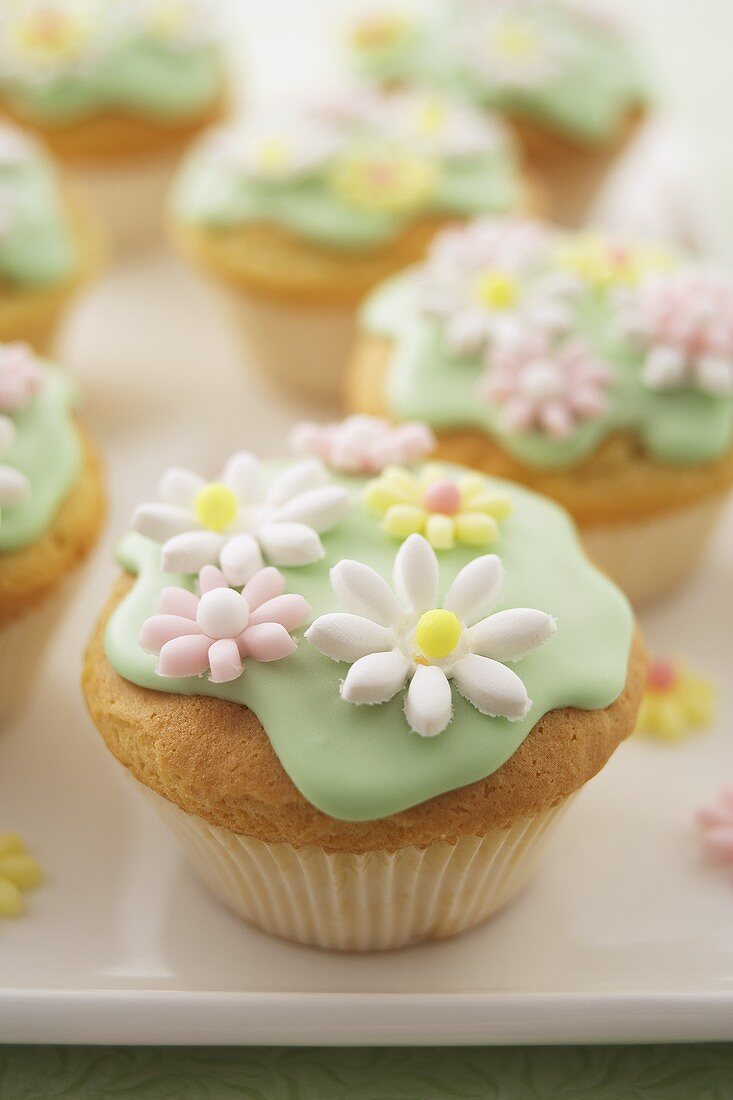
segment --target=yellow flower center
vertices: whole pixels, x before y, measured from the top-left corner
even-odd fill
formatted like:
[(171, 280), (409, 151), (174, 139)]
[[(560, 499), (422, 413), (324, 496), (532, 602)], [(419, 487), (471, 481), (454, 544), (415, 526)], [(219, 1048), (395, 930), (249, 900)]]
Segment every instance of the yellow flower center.
[(195, 501), (195, 509), (198, 519), (205, 528), (217, 532), (222, 532), (235, 520), (238, 508), (237, 496), (233, 490), (225, 485), (217, 483), (210, 483), (198, 491)]
[(494, 310), (508, 310), (516, 306), (519, 295), (519, 286), (517, 280), (500, 271), (487, 271), (478, 276), (474, 285), (474, 295), (481, 305)]
[(537, 53), (539, 45), (537, 33), (531, 25), (520, 20), (507, 20), (503, 21), (497, 31), (495, 40), (497, 48), (504, 56), (518, 60), (524, 60)]
[(275, 175), (288, 169), (292, 160), (291, 151), (286, 142), (279, 138), (270, 138), (262, 143), (257, 156), (259, 166), (263, 171)]
[(447, 112), (445, 104), (436, 99), (421, 106), (417, 114), (417, 128), (420, 133), (429, 135), (441, 132), (445, 127), (447, 119)]
[(418, 622), (415, 634), (415, 641), (425, 655), (434, 659), (440, 659), (448, 656), (456, 647), (460, 639), (462, 627), (460, 622), (455, 614), (447, 610), (437, 609), (424, 613)]
[(407, 23), (402, 17), (390, 15), (375, 15), (361, 20), (354, 28), (351, 37), (353, 46), (357, 49), (375, 49), (388, 46), (398, 41), (405, 33), (407, 29)]
[(73, 56), (82, 45), (86, 36), (84, 26), (64, 13), (52, 11), (41, 11), (18, 26), (15, 31), (15, 38), (18, 48), (25, 53), (47, 56)]

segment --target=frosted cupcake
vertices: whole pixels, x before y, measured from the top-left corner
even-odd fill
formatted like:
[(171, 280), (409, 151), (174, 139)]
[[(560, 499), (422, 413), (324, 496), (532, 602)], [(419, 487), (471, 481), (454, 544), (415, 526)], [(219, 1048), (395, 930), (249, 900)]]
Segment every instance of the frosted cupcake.
[(271, 376), (316, 397), (336, 397), (350, 341), (356, 304), (381, 278), (420, 257), (439, 226), (479, 211), (512, 212), (527, 203), (527, 189), (518, 175), (511, 143), (501, 126), (468, 108), (457, 107), (441, 97), (406, 94), (393, 97), (351, 90), (290, 113), (250, 118), (241, 128), (213, 134), (192, 153), (175, 188), (172, 204), (172, 233), (179, 250), (218, 285), (260, 366)]
[[(89, 710), (108, 746), (169, 824), (194, 868), (216, 896), (245, 919), (273, 934), (326, 948), (367, 950), (453, 935), (485, 919), (512, 899), (528, 879), (544, 839), (574, 793), (596, 773), (632, 729), (644, 682), (644, 659), (625, 597), (584, 558), (569, 520), (557, 506), (525, 489), (454, 467), (438, 468), (415, 461), (430, 438), (418, 424), (398, 428), (358, 417), (342, 425), (304, 427), (296, 442), (340, 468), (331, 476), (319, 458), (263, 465), (250, 453), (235, 454), (214, 483), (182, 469), (169, 470), (160, 484), (160, 500), (141, 506), (118, 551), (123, 570), (87, 652), (83, 680)], [(384, 476), (422, 488), (420, 532), (404, 538), (397, 524), (385, 525), (378, 513)], [(412, 463), (400, 469), (381, 470), (386, 460)]]
[(83, 185), (117, 243), (127, 251), (162, 241), (162, 207), (180, 152), (203, 128), (221, 115), (225, 99), (225, 78), (221, 47), (215, 38), (215, 9), (201, 0), (93, 0), (22, 0), (4, 5), (0, 20), (0, 112), (36, 130), (51, 146), (73, 178)]
[(485, 220), (438, 238), (427, 262), (384, 284), (365, 305), (349, 386), (349, 403), (356, 411), (385, 414), (398, 421), (418, 417), (435, 428), (438, 455), (522, 482), (560, 501), (577, 520), (590, 555), (637, 601), (666, 593), (686, 577), (699, 559), (733, 481), (733, 282), (727, 274), (710, 270), (655, 247), (610, 240), (594, 234), (565, 235), (534, 222)]
[(83, 206), (66, 191), (53, 163), (41, 145), (15, 127), (0, 124), (0, 340), (25, 339), (39, 350), (47, 350), (61, 316), (82, 284), (94, 274), (100, 262), (100, 243), (96, 227)]
[(580, 225), (609, 169), (637, 131), (647, 97), (645, 81), (627, 30), (613, 14), (590, 0), (511, 0), (505, 3), (483, 4), (480, 0), (462, 5), (446, 3), (434, 19), (414, 19), (386, 9), (370, 14), (352, 27), (350, 38), (353, 60), (360, 74), (383, 85), (413, 83), (445, 89), (476, 105), (500, 112), (510, 123), (531, 168), (548, 187), (552, 215), (563, 224)]
[(5, 719), (23, 702), (71, 591), (70, 576), (98, 538), (104, 510), (104, 494), (100, 469), (94, 450), (74, 420), (75, 395), (67, 377), (48, 363), (36, 358), (26, 344), (0, 344), (0, 715)]

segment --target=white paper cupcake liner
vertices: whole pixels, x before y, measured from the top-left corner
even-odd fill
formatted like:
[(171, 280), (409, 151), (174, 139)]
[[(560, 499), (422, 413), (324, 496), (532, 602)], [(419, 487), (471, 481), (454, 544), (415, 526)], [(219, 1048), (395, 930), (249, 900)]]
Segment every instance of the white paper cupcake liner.
[(509, 903), (528, 881), (549, 830), (568, 803), (568, 799), (533, 818), (523, 819), (506, 828), (492, 828), (482, 837), (464, 837), (454, 843), (438, 841), (424, 849), (409, 847), (392, 852), (329, 853), (312, 846), (297, 848), (285, 843), (270, 844), (206, 823), (143, 786), (145, 793), (174, 832), (187, 860), (216, 897), (249, 923), (283, 938), (318, 947), (356, 951), (392, 949), (420, 941), (453, 936), (479, 923)]
[(5, 723), (15, 717), (27, 701), (58, 624), (65, 612), (74, 590), (73, 582), (64, 583), (35, 609), (0, 630), (0, 722)]
[(633, 603), (640, 604), (665, 595), (682, 583), (697, 568), (727, 499), (727, 494), (709, 498), (697, 504), (644, 520), (605, 527), (581, 528), (581, 536), (586, 551), (596, 565), (621, 587)]

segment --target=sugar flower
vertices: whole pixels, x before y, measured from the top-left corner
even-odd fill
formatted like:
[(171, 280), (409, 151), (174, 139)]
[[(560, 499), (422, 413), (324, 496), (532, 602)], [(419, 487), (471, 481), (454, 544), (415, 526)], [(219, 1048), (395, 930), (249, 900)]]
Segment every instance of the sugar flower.
[(349, 39), (351, 45), (356, 51), (363, 52), (379, 51), (392, 48), (405, 41), (411, 35), (412, 25), (401, 13), (384, 10), (366, 14), (355, 22), (350, 29)]
[(505, 429), (519, 433), (537, 430), (557, 440), (569, 438), (580, 423), (600, 418), (608, 408), (608, 390), (612, 377), (611, 372), (582, 339), (569, 338), (558, 344), (543, 336), (530, 336), (516, 344), (497, 351), (479, 385), (479, 391), (490, 404), (499, 407)]
[(663, 658), (656, 658), (650, 661), (647, 671), (646, 687), (635, 728), (637, 733), (673, 742), (679, 741), (686, 735), (698, 729), (708, 726), (712, 720), (714, 701), (714, 690), (710, 681), (690, 671), (682, 662)]
[[(0, 463), (0, 508), (16, 505), (27, 499), (30, 493), (30, 484), (25, 474), (14, 467), (4, 463)], [(0, 459), (4, 456), (13, 444), (16, 436), (15, 426), (8, 416), (0, 415)]]
[(446, 347), (456, 355), (472, 354), (492, 343), (514, 341), (528, 329), (555, 332), (568, 328), (571, 321), (570, 303), (578, 289), (566, 275), (548, 269), (551, 235), (539, 224), (528, 221), (484, 218), (463, 229), (448, 232), (439, 236), (419, 277), (418, 291), (420, 307), (424, 314), (441, 322)]
[(334, 161), (329, 176), (330, 188), (345, 204), (366, 212), (378, 214), (401, 214), (413, 212), (425, 207), (433, 195), (438, 179), (438, 167), (434, 160), (402, 148), (396, 144), (375, 142), (344, 153)]
[(175, 47), (185, 47), (197, 45), (214, 37), (216, 30), (216, 6), (205, 0), (123, 0), (123, 12), (126, 7), (132, 29), (150, 36)]
[(435, 447), (435, 436), (427, 424), (412, 422), (395, 425), (374, 417), (356, 414), (339, 422), (322, 425), (304, 421), (294, 429), (290, 438), (290, 447), (296, 455), (310, 455), (321, 459), (329, 468), (351, 474), (376, 474), (392, 463), (409, 464), (419, 461)]
[(12, 8), (5, 16), (0, 27), (0, 56), (4, 75), (42, 81), (54, 79), (73, 71), (86, 64), (95, 57), (95, 29), (99, 14), (90, 0), (27, 0)]
[(712, 862), (727, 868), (733, 875), (733, 786), (728, 786), (723, 788), (716, 802), (699, 810), (696, 816), (702, 846), (705, 853)]
[(425, 466), (417, 475), (397, 466), (388, 467), (380, 478), (370, 483), (365, 490), (365, 503), (382, 518), (382, 528), (393, 537), (404, 539), (413, 534), (423, 534), (433, 548), (441, 550), (452, 549), (457, 543), (474, 546), (487, 546), (496, 541), (499, 535), (499, 522), (512, 513), (512, 503), (507, 495), (489, 491), (483, 477), (472, 474), (451, 478), (440, 466)]
[(322, 615), (306, 633), (307, 640), (328, 657), (351, 665), (339, 691), (343, 700), (355, 704), (377, 705), (389, 701), (408, 684), (404, 708), (411, 730), (427, 738), (441, 733), (450, 724), (453, 709), (451, 679), (461, 694), (484, 715), (518, 721), (526, 716), (532, 705), (522, 679), (508, 666), (544, 644), (556, 629), (555, 619), (541, 611), (517, 608), (492, 613), (503, 579), (502, 561), (494, 554), (474, 559), (456, 575), (440, 608), (438, 604), (438, 562), (428, 541), (415, 533), (402, 544), (395, 558), (394, 591), (376, 571), (358, 561), (342, 560), (330, 572), (332, 588), (344, 611)]
[(319, 121), (314, 117), (297, 120), (294, 115), (284, 114), (278, 117), (252, 117), (244, 123), (228, 127), (215, 133), (211, 139), (209, 147), (218, 159), (251, 180), (272, 183), (288, 183), (308, 176), (324, 167), (340, 148), (341, 140), (335, 128)]
[(21, 131), (12, 126), (0, 123), (0, 168), (11, 168), (26, 163), (38, 150), (37, 144), (29, 137)]
[(572, 46), (567, 36), (555, 25), (544, 19), (541, 12), (533, 11), (531, 6), (508, 4), (491, 13), (480, 9), (477, 20), (471, 20), (461, 37), (461, 48), (467, 64), (477, 77), (494, 86), (522, 89), (537, 87), (551, 80), (561, 69)]
[(213, 566), (204, 566), (199, 575), (198, 586), (199, 596), (182, 587), (165, 587), (159, 599), (159, 614), (147, 619), (141, 629), (140, 644), (143, 649), (158, 656), (157, 674), (162, 677), (184, 678), (208, 673), (213, 683), (225, 683), (239, 678), (243, 674), (246, 660), (269, 662), (280, 660), (295, 651), (296, 644), (290, 633), (304, 624), (310, 613), (310, 607), (301, 595), (285, 593), (285, 579), (277, 569), (270, 567), (259, 569), (240, 591), (230, 587), (222, 571)]
[(397, 142), (401, 143), (426, 156), (458, 158), (495, 151), (506, 139), (505, 133), (498, 123), (483, 113), (434, 93), (407, 91), (385, 97), (383, 111), (385, 132)]
[(0, 345), (0, 411), (10, 413), (19, 411), (28, 405), (44, 386), (44, 375), (29, 345), (21, 341)]
[(219, 564), (230, 585), (244, 585), (263, 565), (263, 555), (274, 565), (301, 566), (320, 560), (325, 554), (318, 534), (333, 528), (347, 513), (351, 502), (344, 489), (328, 484), (328, 473), (317, 459), (295, 463), (278, 476), (267, 489), (263, 489), (260, 460), (248, 452), (239, 452), (229, 459), (219, 481), (211, 482), (185, 469), (173, 468), (165, 473), (160, 484), (161, 502), (141, 505), (134, 514), (133, 527), (142, 534), (162, 544), (162, 567), (167, 572), (193, 574), (208, 564)]
[(726, 274), (689, 266), (664, 275), (653, 276), (646, 280), (627, 298), (621, 322), (630, 339), (644, 353), (642, 376), (646, 385), (653, 390), (667, 391), (689, 386), (714, 395), (733, 395), (733, 280)]
[(574, 274), (583, 282), (596, 289), (602, 290), (636, 286), (651, 273), (669, 271), (674, 265), (674, 257), (662, 248), (631, 243), (607, 237), (597, 232), (589, 232), (572, 235), (560, 241), (556, 254), (556, 260), (560, 267)]
[(16, 832), (2, 832), (0, 836), (0, 918), (9, 918), (21, 916), (24, 908), (23, 893), (40, 885), (42, 878), (41, 868), (36, 860), (28, 853), (25, 843)]

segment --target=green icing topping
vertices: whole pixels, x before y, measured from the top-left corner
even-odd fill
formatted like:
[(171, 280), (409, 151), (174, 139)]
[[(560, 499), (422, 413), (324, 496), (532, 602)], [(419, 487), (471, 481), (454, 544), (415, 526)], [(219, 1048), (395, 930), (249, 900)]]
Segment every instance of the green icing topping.
[[(63, 281), (71, 275), (77, 263), (77, 246), (60, 191), (55, 168), (47, 156), (38, 148), (31, 148), (27, 157), (18, 161), (0, 158), (0, 204), (7, 207), (6, 226), (0, 233), (0, 279), (21, 287), (45, 286)], [(16, 131), (3, 128), (0, 132), (0, 144), (6, 135), (15, 141)]]
[(601, 142), (613, 135), (630, 109), (647, 101), (646, 81), (639, 60), (628, 39), (617, 29), (609, 30), (595, 23), (592, 17), (551, 2), (513, 5), (505, 17), (516, 27), (520, 25), (535, 28), (540, 51), (557, 52), (544, 74), (525, 81), (502, 79), (488, 56), (477, 64), (478, 44), (489, 26), (486, 8), (472, 24), (450, 3), (436, 20), (409, 24), (383, 39), (352, 45), (353, 62), (362, 76), (380, 83), (404, 81), (440, 88), (487, 107), (536, 120), (589, 142)]
[(0, 553), (19, 550), (36, 541), (52, 525), (60, 507), (68, 495), (79, 475), (82, 460), (80, 444), (72, 413), (76, 400), (75, 390), (69, 379), (56, 368), (45, 366), (46, 380), (40, 391), (25, 408), (11, 415), (16, 429), (16, 438), (9, 450), (2, 457), (2, 462), (24, 472), (30, 483), (30, 494), (22, 503), (4, 507), (0, 519)]
[[(488, 489), (507, 493), (516, 511), (502, 523), (500, 538), (491, 549), (501, 557), (506, 578), (497, 608), (532, 606), (558, 617), (558, 631), (544, 646), (515, 665), (534, 703), (526, 718), (516, 722), (483, 716), (453, 689), (454, 718), (444, 733), (429, 740), (411, 732), (403, 713), (403, 692), (386, 704), (358, 707), (340, 699), (339, 686), (349, 666), (329, 660), (300, 636), (295, 654), (267, 665), (246, 660), (244, 674), (234, 682), (217, 686), (206, 678), (162, 679), (155, 674), (156, 658), (143, 651), (137, 642), (143, 622), (156, 611), (156, 599), (166, 584), (194, 587), (194, 578), (162, 574), (159, 544), (133, 532), (120, 543), (119, 560), (138, 579), (109, 621), (105, 641), (108, 660), (119, 674), (139, 686), (180, 695), (205, 695), (246, 705), (258, 715), (285, 770), (306, 799), (328, 815), (345, 820), (371, 820), (394, 813), (492, 774), (509, 759), (544, 713), (568, 705), (590, 710), (609, 706), (625, 685), (633, 622), (627, 600), (584, 558), (568, 516), (551, 502), (516, 486), (487, 478)], [(329, 583), (329, 568), (344, 558), (357, 558), (390, 581), (398, 542), (386, 535), (362, 503), (363, 479), (336, 478), (353, 498), (353, 509), (337, 527), (323, 536), (325, 560), (305, 567), (283, 569), (288, 591), (302, 593), (312, 606), (312, 618), (340, 609)], [(439, 553), (440, 599), (461, 568), (485, 551), (462, 547)]]

